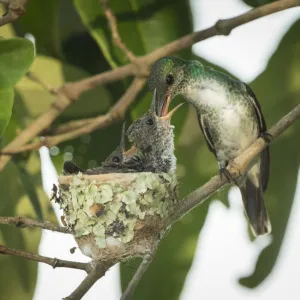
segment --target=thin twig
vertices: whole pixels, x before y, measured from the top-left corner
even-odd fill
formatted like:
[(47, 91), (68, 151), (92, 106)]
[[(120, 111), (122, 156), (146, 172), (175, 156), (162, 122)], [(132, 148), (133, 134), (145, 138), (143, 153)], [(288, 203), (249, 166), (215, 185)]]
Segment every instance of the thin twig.
[(49, 222), (41, 222), (25, 217), (20, 216), (16, 217), (0, 217), (0, 224), (13, 225), (17, 227), (24, 228), (28, 227), (33, 228), (42, 228), (42, 229), (54, 231), (62, 233), (67, 233), (71, 234), (72, 232), (68, 228), (53, 224)]
[(78, 300), (82, 298), (97, 281), (99, 279), (104, 276), (106, 272), (111, 265), (112, 264), (106, 265), (105, 265), (99, 262), (93, 262), (94, 265), (92, 270), (89, 272), (87, 276), (75, 290), (72, 294), (65, 298), (63, 299), (66, 300)]
[(13, 22), (21, 16), (25, 14), (25, 5), (27, 4), (28, 0), (0, 0), (0, 3), (2, 3), (6, 5), (8, 5), (8, 11), (1, 17), (0, 18), (0, 26)]
[(147, 254), (144, 256), (142, 261), (133, 277), (127, 287), (120, 300), (130, 300), (132, 297), (135, 290), (149, 266), (152, 261), (153, 257), (153, 253), (151, 254)]
[(40, 255), (34, 254), (30, 252), (9, 248), (2, 245), (0, 245), (0, 254), (17, 256), (22, 257), (26, 259), (43, 263), (47, 264), (53, 267), (54, 268), (61, 267), (66, 268), (77, 269), (86, 271), (87, 273), (90, 272), (91, 268), (91, 263), (86, 263), (70, 261), (47, 257)]
[(136, 58), (134, 54), (130, 51), (122, 40), (118, 31), (117, 20), (114, 14), (110, 8), (108, 4), (108, 0), (100, 0), (100, 2), (103, 6), (105, 15), (108, 21), (108, 24), (110, 28), (112, 36), (112, 39), (115, 44), (127, 57), (130, 62), (134, 62)]
[[(246, 13), (231, 19), (223, 20), (218, 21), (215, 25), (207, 29), (192, 33), (168, 44), (142, 57), (137, 57), (135, 62), (100, 74), (75, 82), (67, 84), (57, 90), (57, 97), (51, 108), (43, 114), (28, 127), (21, 132), (12, 142), (3, 149), (3, 152), (8, 152), (25, 144), (34, 138), (51, 125), (56, 118), (69, 106), (76, 101), (82, 93), (99, 85), (112, 82), (123, 79), (129, 76), (145, 76), (153, 62), (162, 57), (182, 50), (189, 47), (195, 43), (217, 35), (227, 35), (235, 28), (259, 18), (290, 8), (295, 7), (300, 5), (300, 0), (284, 0), (280, 1), (276, 1), (254, 9)], [(10, 159), (10, 156), (0, 156), (0, 172)], [(107, 118), (103, 118), (102, 123), (107, 122)]]
[[(189, 195), (179, 203), (171, 214), (166, 220), (165, 227), (167, 227), (171, 225), (175, 222), (179, 220), (186, 214), (197, 206), (201, 204), (211, 195), (229, 182), (224, 177), (222, 181), (220, 176), (214, 176), (211, 180), (195, 191)], [(234, 179), (238, 177), (246, 171), (248, 166), (253, 159), (264, 149), (269, 145), (266, 142), (263, 138), (258, 138), (255, 142), (240, 155), (231, 162), (227, 168), (231, 175), (232, 179)], [(268, 132), (272, 137), (272, 141), (277, 138), (295, 122), (300, 119), (300, 104), (298, 104), (293, 110), (286, 115), (273, 126)]]
[(34, 73), (29, 71), (30, 72), (27, 72), (25, 76), (30, 80), (34, 82), (40, 86), (46, 91), (53, 95), (56, 95), (56, 89), (52, 87), (45, 83), (37, 77)]
[(92, 123), (96, 120), (96, 117), (90, 117), (92, 118), (87, 118), (71, 121), (64, 123), (60, 125), (55, 128), (55, 134), (59, 134), (72, 131), (81, 127), (88, 125)]

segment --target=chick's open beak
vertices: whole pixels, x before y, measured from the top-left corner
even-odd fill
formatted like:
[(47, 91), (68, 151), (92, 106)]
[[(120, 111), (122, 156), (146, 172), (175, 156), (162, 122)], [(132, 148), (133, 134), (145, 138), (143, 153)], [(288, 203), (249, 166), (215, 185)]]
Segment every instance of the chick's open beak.
[(128, 157), (134, 154), (135, 154), (137, 148), (134, 146), (131, 147), (131, 148), (124, 153), (125, 157)]
[(166, 120), (170, 120), (173, 115), (184, 103), (181, 103), (175, 107), (169, 112), (165, 114), (162, 114), (162, 117), (159, 119)]

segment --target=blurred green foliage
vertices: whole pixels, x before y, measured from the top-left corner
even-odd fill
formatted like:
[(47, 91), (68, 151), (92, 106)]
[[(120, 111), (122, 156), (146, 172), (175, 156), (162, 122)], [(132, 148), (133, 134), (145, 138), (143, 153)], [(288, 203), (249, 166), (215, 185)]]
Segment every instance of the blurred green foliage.
[[(37, 55), (30, 69), (39, 79), (50, 86), (57, 87), (66, 82), (78, 80), (128, 63), (128, 59), (112, 41), (111, 34), (99, 0), (76, 0), (52, 1), (30, 0), (26, 14), (16, 22), (0, 28), (0, 35), (9, 38), (30, 32), (35, 36)], [(113, 1), (109, 2), (117, 18), (120, 36), (130, 50), (137, 55), (142, 55), (193, 31), (189, 2), (178, 0), (133, 0)], [(261, 252), (254, 274), (239, 281), (245, 286), (254, 287), (261, 283), (273, 269), (281, 247), (293, 200), (299, 163), (299, 124), (294, 124), (271, 148), (271, 181), (265, 197), (273, 225), (273, 243)], [(209, 201), (191, 212), (175, 225), (160, 245), (154, 260), (134, 295), (134, 299), (178, 299), (193, 260), (195, 248), (208, 211)], [(251, 84), (261, 104), (268, 124), (273, 124), (299, 102), (300, 90), (299, 39), (300, 21), (297, 21), (282, 40), (264, 72)], [(0, 175), (0, 192), (4, 197), (0, 204), (0, 215), (24, 215), (54, 221), (54, 216), (49, 201), (42, 191), (41, 184), (40, 162), (37, 153), (16, 155)], [(217, 165), (213, 156), (208, 150), (200, 131), (194, 110), (186, 105), (174, 116), (180, 194), (182, 198), (217, 173)], [(50, 107), (54, 97), (37, 84), (24, 77), (15, 86), (15, 98), (13, 103), (13, 96), (2, 98), (0, 89), (0, 122), (8, 123), (8, 115), (12, 110), (12, 116), (1, 141), (1, 146), (5, 146), (22, 129)], [(61, 144), (51, 150), (53, 163), (60, 174), (64, 159), (72, 159), (82, 168), (92, 167), (100, 163), (120, 143), (121, 123)], [(68, 121), (95, 116), (106, 112), (126, 90), (132, 80), (128, 78), (123, 81), (96, 88), (85, 93), (57, 119), (53, 127)], [(2, 299), (32, 299), (36, 280), (36, 264), (13, 257), (0, 256), (0, 266), (6, 276), (0, 283)], [(37, 252), (41, 232), (32, 228), (21, 230), (1, 225), (0, 242), (11, 247)], [(127, 114), (127, 119), (134, 119), (149, 108), (151, 96), (146, 86), (141, 92)], [(30, 65), (29, 53), (20, 53), (16, 72), (12, 67), (6, 72), (10, 90)], [(121, 268), (121, 280), (123, 289), (135, 272), (125, 263)], [(227, 206), (227, 189), (213, 195)], [(189, 48), (175, 55), (188, 59), (196, 59)], [(0, 66), (6, 70), (9, 61), (1, 56), (4, 47), (0, 47)], [(244, 0), (247, 4), (255, 6), (272, 1)], [(221, 68), (196, 57), (205, 63), (225, 73)], [(140, 260), (128, 263), (136, 269)], [(23, 51), (21, 43), (14, 51)], [(0, 40), (3, 45), (14, 40)], [(31, 43), (21, 41), (27, 45)]]
[(33, 62), (34, 54), (34, 47), (32, 43), (26, 39), (22, 38), (14, 38), (12, 39), (4, 40), (0, 40), (0, 137), (1, 137), (9, 121), (11, 114), (13, 103), (14, 92), (13, 87), (25, 73)]

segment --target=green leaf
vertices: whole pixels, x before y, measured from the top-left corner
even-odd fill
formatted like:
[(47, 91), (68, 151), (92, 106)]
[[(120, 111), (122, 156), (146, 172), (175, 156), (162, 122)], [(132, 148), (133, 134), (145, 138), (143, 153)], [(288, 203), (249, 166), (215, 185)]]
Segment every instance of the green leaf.
[[(297, 176), (299, 169), (300, 156), (299, 149), (299, 140), (300, 124), (297, 122), (276, 141), (271, 146), (271, 164), (270, 181), (268, 189), (265, 194), (265, 199), (271, 220), (272, 224), (272, 233), (273, 237), (271, 245), (264, 249), (260, 255), (253, 274), (240, 280), (241, 284), (252, 288), (257, 286), (268, 276), (275, 266), (286, 233), (286, 229), (295, 194)], [(300, 42), (299, 38), (300, 20), (294, 24), (286, 35), (282, 40), (277, 50), (271, 58), (265, 71), (251, 84), (260, 102), (269, 127), (277, 121), (299, 103), (300, 93), (300, 63), (299, 59), (300, 51)]]
[(13, 87), (18, 81), (25, 73), (33, 62), (34, 55), (34, 51), (33, 44), (29, 41), (25, 39), (17, 38), (13, 38), (15, 39), (0, 40), (0, 137), (1, 137), (6, 128), (11, 116), (11, 112), (13, 104), (13, 98), (14, 94)]
[(0, 89), (14, 86), (27, 71), (32, 63), (34, 58), (34, 48), (33, 44), (29, 40), (22, 38), (12, 38), (14, 39), (3, 40), (5, 39), (0, 40)]
[(0, 137), (1, 137), (5, 130), (8, 124), (11, 117), (13, 102), (14, 97), (14, 93), (13, 88), (3, 88), (1, 89), (0, 90)]

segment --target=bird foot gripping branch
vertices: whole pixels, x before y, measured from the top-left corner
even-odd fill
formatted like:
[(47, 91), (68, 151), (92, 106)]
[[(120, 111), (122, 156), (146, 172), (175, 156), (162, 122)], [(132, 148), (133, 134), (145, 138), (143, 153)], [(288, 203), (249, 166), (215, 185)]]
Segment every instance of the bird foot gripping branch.
[(89, 175), (61, 176), (59, 179), (60, 191), (54, 190), (55, 200), (60, 206), (64, 213), (65, 225), (71, 229), (82, 253), (94, 260), (99, 260), (113, 264), (132, 257), (142, 256), (155, 250), (158, 242), (165, 232), (164, 219), (174, 207), (178, 200), (176, 179), (164, 173), (145, 173), (109, 174)]

